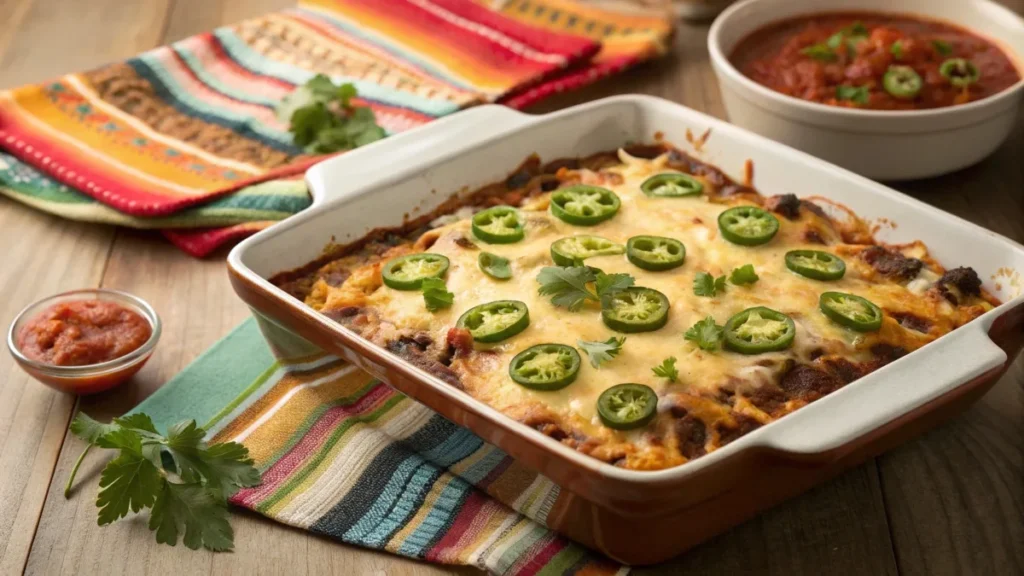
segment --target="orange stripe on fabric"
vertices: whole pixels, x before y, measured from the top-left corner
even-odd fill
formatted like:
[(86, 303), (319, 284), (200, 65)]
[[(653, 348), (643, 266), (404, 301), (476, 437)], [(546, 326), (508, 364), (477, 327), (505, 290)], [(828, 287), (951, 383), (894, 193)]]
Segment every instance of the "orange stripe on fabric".
[(233, 438), (237, 436), (254, 422), (265, 412), (272, 407), (291, 390), (296, 387), (324, 377), (349, 367), (347, 362), (339, 360), (307, 371), (286, 373), (275, 385), (217, 433), (218, 440), (224, 440)]
[(542, 73), (550, 68), (509, 54), (503, 58), (496, 52), (494, 44), (468, 32), (445, 28), (442, 35), (439, 30), (425, 30), (422, 24), (407, 18), (403, 19), (392, 13), (384, 12), (390, 7), (393, 11), (398, 5), (373, 5), (362, 0), (313, 0), (309, 2), (330, 10), (333, 4), (345, 17), (377, 32), (405, 48), (437, 63), (482, 90), (493, 93), (507, 90), (526, 80)]
[[(29, 86), (12, 91), (13, 103), (21, 109), (14, 114), (18, 116), (28, 116), (47, 127), (56, 138), (51, 138), (55, 145), (81, 150), (81, 145), (93, 151), (95, 171), (118, 175), (117, 180), (128, 181), (152, 193), (174, 197), (201, 195), (233, 183), (179, 169), (120, 143), (103, 133), (104, 124), (112, 119), (104, 113), (94, 115), (90, 112), (80, 112), (80, 118), (72, 117), (72, 110), (62, 109), (49, 99), (41, 86)], [(88, 99), (76, 91), (68, 84), (64, 82), (64, 90), (69, 92), (69, 106), (88, 105)], [(117, 124), (118, 131), (123, 130), (145, 140), (147, 136), (124, 124)], [(105, 158), (111, 164), (105, 165), (101, 158)], [(196, 163), (205, 164), (201, 159), (195, 158)], [(176, 149), (177, 154), (190, 156)], [(77, 142), (80, 146), (71, 145), (70, 141)], [(117, 138), (124, 141), (123, 135)]]

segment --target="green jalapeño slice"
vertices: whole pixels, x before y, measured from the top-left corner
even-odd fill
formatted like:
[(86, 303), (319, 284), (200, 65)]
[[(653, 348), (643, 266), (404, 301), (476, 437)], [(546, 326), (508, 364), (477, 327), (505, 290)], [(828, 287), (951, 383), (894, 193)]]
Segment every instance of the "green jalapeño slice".
[(499, 280), (506, 280), (512, 278), (512, 271), (509, 259), (487, 252), (481, 252), (478, 257), (478, 265), (481, 271), (493, 278)]
[(743, 311), (730, 318), (725, 325), (725, 343), (727, 348), (738, 353), (751, 355), (787, 349), (792, 345), (796, 332), (795, 323), (789, 316), (765, 307), (754, 307)]
[(622, 254), (626, 249), (622, 246), (602, 237), (589, 235), (579, 235), (560, 239), (553, 243), (550, 248), (550, 255), (555, 264), (559, 266), (570, 266), (577, 265), (588, 258), (596, 256)]
[(627, 383), (614, 386), (604, 391), (599, 397), (597, 403), (597, 408), (600, 419), (607, 427), (619, 430), (628, 430), (643, 427), (652, 421), (656, 415), (658, 398), (654, 390), (647, 386), (640, 384)]
[(492, 302), (474, 307), (464, 313), (457, 322), (458, 327), (468, 329), (474, 340), (483, 343), (493, 343), (502, 341), (518, 334), (527, 328), (530, 322), (528, 308), (524, 302), (510, 300)]
[(668, 298), (662, 293), (653, 289), (638, 287), (631, 287), (614, 294), (602, 308), (602, 319), (605, 325), (613, 330), (624, 333), (635, 333), (655, 331), (664, 326), (668, 320), (668, 313), (670, 306)]
[(752, 206), (738, 206), (722, 212), (718, 219), (719, 226), (722, 236), (730, 242), (744, 246), (755, 246), (767, 243), (775, 236), (779, 229), (779, 222), (775, 216), (760, 208)]
[(517, 242), (523, 239), (525, 235), (521, 217), (517, 210), (508, 206), (497, 206), (479, 212), (472, 217), (472, 230), (474, 235), (484, 242), (492, 244), (507, 244)]
[(837, 256), (823, 251), (805, 250), (796, 250), (785, 253), (785, 263), (788, 269), (807, 278), (824, 281), (840, 280), (844, 275), (846, 270), (845, 262)]
[(883, 87), (889, 94), (895, 98), (908, 100), (913, 99), (918, 95), (923, 87), (923, 79), (911, 66), (895, 65), (889, 67), (883, 78)]
[(944, 61), (941, 65), (939, 70), (941, 75), (949, 80), (952, 85), (957, 87), (964, 88), (979, 81), (981, 75), (980, 71), (974, 63), (962, 58), (952, 58)]
[(552, 391), (564, 388), (576, 380), (580, 369), (581, 361), (579, 353), (573, 348), (568, 345), (548, 343), (533, 346), (517, 354), (512, 360), (509, 366), (510, 377), (518, 384), (531, 389), (545, 391)]
[(686, 253), (685, 246), (679, 241), (671, 238), (655, 236), (635, 236), (628, 240), (626, 249), (627, 259), (639, 268), (650, 271), (664, 271), (681, 266), (684, 262)]
[(862, 297), (851, 294), (836, 292), (824, 292), (819, 299), (819, 305), (821, 310), (829, 319), (838, 324), (859, 332), (870, 332), (879, 330), (882, 324), (883, 312), (877, 305)]
[(611, 218), (616, 214), (620, 206), (620, 199), (613, 191), (604, 188), (586, 185), (576, 185), (566, 188), (557, 190), (551, 194), (550, 207), (552, 214), (567, 223), (580, 226), (592, 226)]
[(662, 173), (646, 179), (641, 185), (641, 189), (647, 196), (656, 197), (665, 197), (674, 198), (700, 195), (704, 187), (700, 181), (688, 174), (676, 173)]
[(443, 255), (430, 253), (417, 253), (396, 258), (386, 263), (382, 271), (382, 277), (384, 284), (394, 289), (403, 290), (419, 290), (424, 279), (431, 278), (441, 278), (449, 268), (449, 259)]

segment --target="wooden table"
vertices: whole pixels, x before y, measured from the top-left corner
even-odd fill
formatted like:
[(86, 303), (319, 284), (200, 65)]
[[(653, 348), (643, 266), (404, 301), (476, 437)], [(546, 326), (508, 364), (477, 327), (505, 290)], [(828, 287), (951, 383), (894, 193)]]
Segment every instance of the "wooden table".
[[(475, 570), (431, 566), (342, 545), (240, 511), (232, 516), (237, 546), (235, 554), (215, 554), (157, 545), (140, 517), (98, 529), (94, 502), (102, 455), (90, 454), (79, 475), (79, 489), (69, 501), (62, 496), (62, 486), (83, 444), (65, 431), (77, 407), (99, 418), (117, 415), (135, 405), (246, 317), (247, 311), (230, 289), (223, 265), (224, 251), (202, 262), (183, 255), (156, 235), (58, 220), (0, 197), (0, 327), (7, 328), (17, 311), (39, 296), (73, 288), (101, 286), (128, 290), (150, 301), (164, 318), (165, 332), (153, 358), (134, 382), (112, 393), (79, 400), (50, 390), (27, 377), (6, 353), (0, 353), (0, 575), (26, 571), (36, 574), (255, 574), (400, 574), (471, 573)], [(916, 441), (877, 459), (722, 536), (653, 573), (878, 574), (1024, 574), (1024, 359), (1019, 359), (992, 391), (966, 414)], [(4, 88), (130, 56), (142, 50), (290, 4), (289, 0), (0, 0), (0, 87)], [(982, 164), (944, 178), (898, 186), (902, 191), (1019, 241), (1024, 241), (1024, 126), (1021, 122), (1009, 143)], [(706, 26), (683, 26), (670, 58), (544, 105), (546, 110), (625, 91), (656, 94), (723, 118), (724, 113), (705, 49)], [(1018, 11), (1024, 11), (1024, 0), (1005, 0)]]

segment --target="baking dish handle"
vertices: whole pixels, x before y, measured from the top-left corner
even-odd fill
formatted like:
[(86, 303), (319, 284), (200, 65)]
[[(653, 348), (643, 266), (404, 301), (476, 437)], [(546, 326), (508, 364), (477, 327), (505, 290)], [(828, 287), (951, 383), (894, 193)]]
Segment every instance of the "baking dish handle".
[[(458, 142), (461, 148), (483, 142), (501, 131), (530, 123), (533, 117), (500, 105), (481, 105), (464, 110), (410, 130), (396, 134), (377, 142), (334, 157), (312, 166), (305, 175), (315, 206), (331, 201), (355, 195), (366, 183), (379, 182), (381, 175), (395, 172), (398, 167), (406, 168), (415, 165), (429, 165), (450, 152), (451, 148), (443, 143)], [(328, 171), (334, 174), (346, 174), (343, 182), (327, 182), (325, 176)]]
[(988, 324), (979, 320), (944, 338), (939, 339), (914, 353), (911, 358), (891, 364), (855, 383), (816, 402), (815, 409), (804, 412), (804, 418), (784, 418), (776, 422), (777, 428), (765, 439), (768, 448), (805, 458), (817, 456), (828, 459), (841, 456), (841, 448), (936, 398), (1005, 365), (1007, 361), (1007, 353), (992, 341), (988, 334)]

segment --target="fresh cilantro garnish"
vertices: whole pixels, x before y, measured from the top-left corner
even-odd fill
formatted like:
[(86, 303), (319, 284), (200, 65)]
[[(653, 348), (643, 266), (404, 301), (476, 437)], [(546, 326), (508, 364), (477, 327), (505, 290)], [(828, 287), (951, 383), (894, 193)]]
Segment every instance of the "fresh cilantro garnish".
[(945, 41), (941, 40), (933, 40), (932, 43), (933, 46), (938, 53), (943, 56), (950, 56), (953, 52), (953, 48), (951, 44)]
[(844, 100), (851, 101), (860, 105), (866, 105), (869, 101), (869, 90), (867, 86), (858, 86), (841, 85), (836, 87), (836, 98), (839, 100)]
[(837, 60), (837, 55), (835, 50), (827, 43), (823, 43), (821, 44), (816, 44), (805, 47), (800, 52), (801, 54), (820, 61), (831, 62)]
[(754, 268), (750, 263), (733, 270), (732, 271), (729, 277), (730, 282), (735, 285), (743, 285), (752, 284), (758, 281), (759, 277), (756, 273)]
[(843, 29), (844, 33), (849, 36), (858, 37), (868, 36), (869, 32), (865, 25), (861, 22), (858, 21), (847, 27)]
[[(587, 266), (573, 266), (569, 267), (543, 267), (536, 280), (541, 284), (539, 291), (540, 295), (552, 296), (551, 301), (555, 306), (567, 308), (571, 311), (576, 311), (588, 300), (601, 302), (605, 306), (613, 295), (633, 285), (635, 279), (627, 274), (608, 274)], [(591, 283), (595, 284), (596, 293), (588, 287)]]
[(693, 288), (694, 294), (698, 296), (711, 297), (716, 296), (718, 292), (724, 292), (726, 288), (726, 276), (723, 275), (716, 278), (706, 272), (698, 272), (695, 277), (693, 284)]
[(669, 357), (664, 360), (661, 365), (652, 368), (652, 372), (659, 377), (665, 378), (672, 382), (678, 382), (679, 373), (675, 365), (677, 361), (675, 357)]
[(603, 342), (578, 340), (577, 345), (579, 349), (587, 353), (591, 364), (594, 368), (599, 368), (602, 362), (610, 361), (620, 353), (626, 337), (613, 337)]
[(421, 289), (427, 309), (432, 312), (441, 309), (450, 307), (454, 301), (454, 294), (448, 291), (444, 280), (437, 278), (426, 278), (422, 280)]
[(278, 105), (277, 114), (280, 119), (289, 123), (295, 144), (304, 148), (307, 153), (324, 154), (357, 148), (384, 138), (387, 134), (377, 123), (372, 108), (353, 106), (351, 101), (358, 93), (352, 84), (335, 85), (326, 75), (319, 74), (297, 88)]
[(718, 348), (724, 336), (724, 328), (716, 323), (712, 316), (708, 316), (703, 320), (699, 321), (692, 326), (684, 335), (685, 339), (695, 342), (702, 350), (712, 351)]
[(555, 306), (567, 308), (571, 311), (576, 311), (588, 300), (598, 300), (597, 296), (586, 285), (596, 281), (596, 275), (592, 270), (585, 266), (559, 267), (543, 267), (536, 279), (541, 285), (539, 289), (539, 295), (552, 296), (551, 301)]
[(896, 60), (902, 59), (903, 55), (903, 47), (901, 41), (897, 41), (892, 44), (890, 51), (893, 56)]
[(105, 525), (145, 508), (151, 508), (149, 529), (155, 531), (157, 542), (175, 545), (180, 537), (189, 549), (206, 548), (217, 551), (230, 550), (233, 546), (233, 531), (227, 519), (227, 500), (241, 488), (259, 485), (261, 477), (245, 447), (233, 442), (208, 445), (203, 439), (207, 433), (192, 421), (182, 422), (170, 428), (166, 436), (158, 434), (149, 416), (137, 414), (115, 419), (109, 424), (102, 424), (79, 412), (70, 427), (71, 432), (89, 443), (73, 468), (64, 491), (67, 498), (81, 461), (93, 446), (120, 451), (101, 472), (97, 501), (99, 525)]
[(635, 280), (631, 275), (622, 273), (606, 274), (602, 272), (597, 272), (595, 286), (603, 308), (610, 307), (610, 300), (615, 294), (624, 290), (634, 285)]

